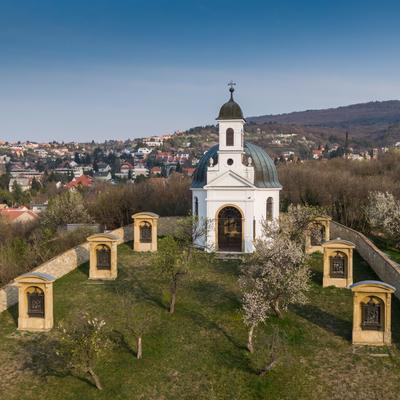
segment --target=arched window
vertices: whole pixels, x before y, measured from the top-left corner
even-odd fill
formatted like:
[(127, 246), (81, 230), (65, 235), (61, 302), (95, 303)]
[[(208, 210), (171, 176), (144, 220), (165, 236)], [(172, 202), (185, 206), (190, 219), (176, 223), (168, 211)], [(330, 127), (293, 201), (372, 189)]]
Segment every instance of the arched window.
[(27, 289), (28, 309), (28, 316), (38, 318), (44, 318), (45, 313), (45, 309), (44, 294), (43, 290), (37, 287), (31, 287)]
[(97, 269), (102, 270), (107, 270), (111, 268), (111, 249), (106, 245), (100, 245), (96, 247), (96, 265)]
[(266, 204), (266, 220), (268, 221), (272, 221), (273, 217), (273, 199), (272, 197), (268, 197)]
[(197, 217), (199, 213), (199, 206), (198, 199), (196, 196), (194, 199), (194, 216)]
[(226, 146), (234, 146), (234, 130), (232, 128), (228, 128), (226, 131)]
[(347, 258), (346, 254), (343, 253), (338, 251), (336, 254), (330, 257), (330, 277), (333, 278), (346, 278), (347, 272)]
[(150, 223), (146, 221), (142, 223), (139, 228), (140, 230), (140, 242), (143, 243), (151, 243), (152, 241), (152, 227)]

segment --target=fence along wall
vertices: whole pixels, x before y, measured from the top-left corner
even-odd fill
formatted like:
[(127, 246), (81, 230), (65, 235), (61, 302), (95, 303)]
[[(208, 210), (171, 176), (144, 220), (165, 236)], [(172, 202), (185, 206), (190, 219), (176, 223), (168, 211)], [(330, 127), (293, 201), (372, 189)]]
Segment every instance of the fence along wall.
[(400, 265), (392, 260), (372, 243), (366, 236), (359, 232), (333, 221), (331, 221), (330, 229), (331, 239), (334, 239), (338, 237), (352, 242), (356, 245), (356, 249), (360, 255), (371, 267), (381, 280), (395, 287), (396, 289), (395, 295), (400, 299)]
[[(84, 243), (65, 252), (58, 256), (53, 258), (37, 267), (32, 270), (35, 271), (49, 274), (53, 276), (57, 279), (67, 274), (89, 260), (89, 243)], [(0, 288), (0, 312), (5, 311), (5, 310), (18, 302), (18, 289), (15, 283), (12, 282)], [(133, 230), (132, 225), (129, 225), (110, 232), (118, 238), (118, 244), (120, 244), (133, 240)], [(177, 217), (161, 217), (159, 222), (158, 233), (160, 235), (165, 235), (172, 232), (173, 228), (176, 224)]]

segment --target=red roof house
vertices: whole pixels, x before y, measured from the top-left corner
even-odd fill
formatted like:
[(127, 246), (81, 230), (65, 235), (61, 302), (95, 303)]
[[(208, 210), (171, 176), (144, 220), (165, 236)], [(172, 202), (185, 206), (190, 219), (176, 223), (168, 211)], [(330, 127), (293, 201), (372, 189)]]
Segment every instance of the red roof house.
[(93, 182), (93, 178), (91, 176), (85, 175), (81, 175), (81, 176), (77, 178), (73, 178), (72, 181), (71, 181), (65, 185), (65, 188), (72, 190), (78, 188), (79, 186), (84, 187), (88, 187), (92, 186)]

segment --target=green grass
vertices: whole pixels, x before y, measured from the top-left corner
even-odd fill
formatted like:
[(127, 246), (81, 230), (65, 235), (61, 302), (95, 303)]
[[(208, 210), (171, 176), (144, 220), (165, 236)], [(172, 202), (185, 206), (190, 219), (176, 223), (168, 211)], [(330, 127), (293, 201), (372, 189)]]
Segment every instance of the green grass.
[(400, 251), (394, 247), (390, 245), (387, 241), (380, 237), (376, 236), (371, 236), (371, 240), (373, 241), (375, 245), (388, 255), (391, 259), (398, 263), (400, 263)]
[[(120, 245), (119, 250), (119, 276), (117, 281), (98, 284), (87, 281), (88, 265), (84, 266), (55, 282), (55, 323), (80, 310), (87, 310), (106, 320), (109, 327), (116, 331), (122, 331), (122, 323), (118, 312), (120, 305), (114, 291), (115, 287), (125, 281), (130, 283), (137, 300), (137, 314), (151, 321), (143, 340), (144, 359), (136, 360), (132, 349), (123, 342), (110, 348), (97, 367), (97, 371), (105, 388), (101, 393), (85, 379), (69, 375), (60, 375), (54, 372), (44, 376), (31, 366), (27, 368), (27, 345), (36, 335), (16, 332), (16, 306), (0, 315), (0, 400), (43, 398), (55, 400), (96, 399), (141, 399), (145, 400), (188, 399), (361, 399), (397, 399), (400, 388), (398, 353), (397, 346), (400, 341), (399, 303), (395, 300), (393, 309), (394, 321), (393, 326), (394, 336), (393, 357), (373, 357), (375, 353), (388, 355), (387, 349), (353, 349), (351, 344), (352, 314), (352, 299), (349, 289), (322, 288), (322, 261), (319, 255), (312, 257), (313, 279), (309, 305), (292, 307), (280, 321), (274, 317), (256, 331), (256, 355), (249, 355), (245, 348), (247, 335), (239, 311), (239, 295), (237, 287), (238, 263), (233, 261), (217, 261), (212, 265), (194, 270), (179, 291), (175, 316), (167, 314), (168, 286), (153, 270), (149, 256), (135, 254), (128, 245)], [(278, 327), (285, 337), (285, 343), (277, 366), (267, 376), (258, 376), (264, 340), (273, 327)], [(354, 277), (355, 281), (377, 278), (368, 266), (356, 253)], [(134, 341), (126, 337), (128, 343), (132, 345)]]

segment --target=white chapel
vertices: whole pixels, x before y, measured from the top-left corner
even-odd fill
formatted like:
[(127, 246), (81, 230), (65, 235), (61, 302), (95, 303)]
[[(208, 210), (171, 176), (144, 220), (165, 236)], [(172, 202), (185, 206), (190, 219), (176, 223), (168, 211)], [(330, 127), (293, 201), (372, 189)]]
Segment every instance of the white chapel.
[(232, 83), (230, 89), (230, 99), (221, 107), (217, 120), (219, 127), (219, 144), (212, 147), (203, 155), (194, 174), (191, 188), (192, 196), (193, 215), (198, 217), (199, 221), (206, 220), (208, 229), (205, 237), (197, 238), (195, 244), (209, 250), (232, 253), (248, 253), (254, 251), (253, 240), (263, 237), (262, 221), (272, 221), (279, 217), (279, 194), (282, 187), (279, 182), (276, 168), (273, 161), (262, 148), (248, 142), (244, 142), (244, 127), (245, 121), (241, 108), (233, 99), (234, 88)]

